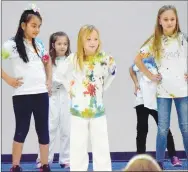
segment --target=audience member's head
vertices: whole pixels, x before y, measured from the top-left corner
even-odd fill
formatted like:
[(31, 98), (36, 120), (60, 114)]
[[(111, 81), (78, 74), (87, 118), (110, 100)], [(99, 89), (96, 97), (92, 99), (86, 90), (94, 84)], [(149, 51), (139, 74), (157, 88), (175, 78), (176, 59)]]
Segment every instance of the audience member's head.
[(124, 171), (162, 171), (160, 167), (154, 158), (148, 155), (144, 154), (139, 154), (141, 155), (137, 155), (130, 160), (127, 165), (123, 170)]

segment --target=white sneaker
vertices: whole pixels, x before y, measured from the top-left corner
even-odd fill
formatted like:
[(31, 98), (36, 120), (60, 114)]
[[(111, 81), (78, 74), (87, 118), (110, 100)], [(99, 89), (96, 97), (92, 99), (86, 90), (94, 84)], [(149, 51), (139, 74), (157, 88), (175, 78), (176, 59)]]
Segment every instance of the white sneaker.
[(36, 165), (37, 170), (38, 169), (42, 166), (41, 162), (37, 162)]

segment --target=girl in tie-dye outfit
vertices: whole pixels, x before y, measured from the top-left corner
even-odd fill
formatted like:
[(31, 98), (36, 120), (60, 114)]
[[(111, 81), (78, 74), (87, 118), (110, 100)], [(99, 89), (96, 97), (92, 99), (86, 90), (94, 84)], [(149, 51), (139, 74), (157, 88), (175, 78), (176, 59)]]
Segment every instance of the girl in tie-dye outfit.
[(69, 93), (71, 101), (70, 110), (72, 114), (71, 119), (70, 149), (70, 171), (87, 171), (88, 167), (89, 159), (87, 151), (88, 147), (88, 135), (90, 135), (91, 142), (93, 155), (93, 163), (95, 171), (112, 171), (111, 162), (109, 146), (108, 139), (107, 124), (104, 105), (103, 102), (103, 95), (105, 90), (109, 87), (113, 80), (115, 76), (116, 72), (116, 67), (115, 63), (114, 58), (101, 51), (101, 43), (98, 30), (94, 26), (90, 25), (86, 25), (81, 28), (78, 36), (77, 53), (70, 55), (67, 59), (59, 69), (59, 74), (56, 75), (56, 80), (63, 83), (65, 87)]

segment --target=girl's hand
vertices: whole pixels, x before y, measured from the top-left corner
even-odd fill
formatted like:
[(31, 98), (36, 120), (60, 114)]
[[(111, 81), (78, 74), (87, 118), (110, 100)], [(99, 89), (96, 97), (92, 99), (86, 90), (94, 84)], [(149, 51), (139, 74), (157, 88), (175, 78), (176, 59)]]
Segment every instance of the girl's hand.
[(22, 83), (23, 78), (22, 77), (16, 78), (8, 77), (6, 81), (8, 85), (13, 86), (11, 87), (17, 88), (21, 86), (22, 86), (23, 82)]
[(52, 90), (52, 84), (51, 80), (47, 80), (46, 83), (47, 88), (49, 95), (50, 96), (51, 96)]
[(136, 84), (135, 87), (135, 89), (134, 93), (137, 97), (137, 91), (141, 89), (140, 88), (139, 84)]
[(162, 79), (162, 78), (161, 74), (152, 74), (151, 78), (149, 79), (152, 80), (154, 82), (155, 82), (159, 83)]
[(185, 73), (184, 75), (185, 81), (188, 81), (188, 73)]

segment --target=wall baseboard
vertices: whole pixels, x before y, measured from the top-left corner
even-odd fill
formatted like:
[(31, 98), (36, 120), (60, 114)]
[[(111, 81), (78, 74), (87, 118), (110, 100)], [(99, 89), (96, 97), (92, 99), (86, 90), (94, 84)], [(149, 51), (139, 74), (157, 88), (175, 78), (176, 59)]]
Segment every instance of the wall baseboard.
[[(111, 152), (111, 157), (112, 161), (129, 161), (132, 157), (136, 155), (136, 152)], [(21, 162), (35, 162), (37, 157), (37, 154), (22, 154)], [(4, 163), (10, 163), (12, 160), (12, 155), (10, 154), (2, 154), (1, 157), (1, 162)], [(176, 153), (179, 158), (181, 159), (185, 159), (186, 157), (185, 151), (177, 151)], [(54, 162), (58, 162), (59, 154), (57, 153), (55, 153), (54, 158)], [(146, 153), (149, 154), (155, 158), (155, 154), (157, 154), (153, 151), (148, 152)], [(90, 151), (89, 154), (89, 160), (92, 161), (92, 155)], [(168, 158), (168, 154), (169, 153), (165, 152), (166, 156), (165, 155), (166, 160)]]

